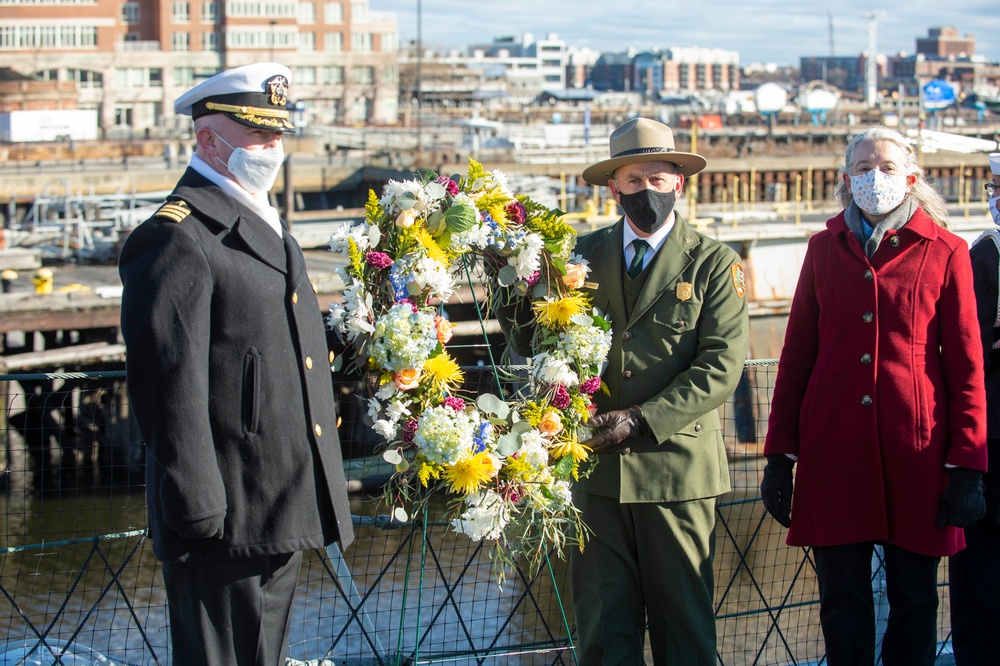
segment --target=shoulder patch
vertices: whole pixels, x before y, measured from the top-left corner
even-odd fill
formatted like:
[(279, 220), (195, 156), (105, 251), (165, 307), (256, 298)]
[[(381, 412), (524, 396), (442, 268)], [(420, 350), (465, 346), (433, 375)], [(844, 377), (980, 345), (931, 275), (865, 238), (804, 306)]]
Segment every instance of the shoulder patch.
[(739, 298), (743, 298), (745, 293), (746, 287), (745, 276), (743, 267), (741, 263), (734, 263), (731, 268), (732, 278), (734, 288)]
[(172, 200), (162, 205), (154, 214), (155, 217), (160, 217), (179, 223), (192, 213), (186, 202), (182, 200)]

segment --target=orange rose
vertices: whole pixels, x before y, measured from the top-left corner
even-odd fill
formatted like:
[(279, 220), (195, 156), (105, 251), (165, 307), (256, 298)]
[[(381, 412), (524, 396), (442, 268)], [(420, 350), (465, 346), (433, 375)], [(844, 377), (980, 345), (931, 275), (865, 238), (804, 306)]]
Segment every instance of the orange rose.
[(393, 380), (399, 390), (410, 390), (418, 386), (422, 370), (410, 368), (394, 373)]
[(562, 278), (563, 283), (570, 289), (578, 289), (584, 285), (588, 271), (586, 266), (582, 264), (568, 264), (566, 268), (566, 274)]
[(434, 316), (434, 322), (438, 341), (443, 345), (448, 343), (453, 338), (453, 326), (451, 322), (441, 315)]
[(542, 435), (548, 437), (552, 437), (562, 431), (563, 427), (559, 413), (555, 411), (547, 411), (542, 417), (539, 423), (538, 428)]

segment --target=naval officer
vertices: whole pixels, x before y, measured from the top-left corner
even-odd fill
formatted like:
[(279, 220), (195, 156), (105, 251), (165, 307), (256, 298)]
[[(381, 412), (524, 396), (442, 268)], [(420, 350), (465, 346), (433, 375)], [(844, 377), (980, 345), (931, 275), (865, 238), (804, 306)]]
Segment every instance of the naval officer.
[(127, 379), (131, 402), (146, 448), (146, 483), (149, 529), (155, 554), (160, 559), (168, 598), (173, 664), (278, 666), (285, 663), (291, 605), (303, 551), (337, 542), (345, 548), (353, 538), (335, 416), (329, 354), (322, 319), (301, 251), (266, 198), (283, 161), (282, 136), (293, 129), (286, 106), (290, 73), (282, 64), (260, 63), (225, 71), (202, 82), (176, 100), (175, 112), (192, 116), (198, 145), (188, 167), (163, 207), (131, 233), (119, 257), (123, 289), (121, 330), (127, 347)]

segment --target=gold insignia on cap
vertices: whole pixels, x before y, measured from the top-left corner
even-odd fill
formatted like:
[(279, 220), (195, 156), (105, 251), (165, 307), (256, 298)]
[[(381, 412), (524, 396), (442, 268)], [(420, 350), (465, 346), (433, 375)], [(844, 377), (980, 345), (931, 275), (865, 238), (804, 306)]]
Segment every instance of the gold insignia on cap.
[(160, 217), (171, 220), (176, 223), (180, 222), (191, 214), (188, 204), (182, 200), (175, 200), (166, 203), (159, 208), (154, 214), (155, 217)]
[(288, 81), (283, 75), (278, 75), (273, 77), (266, 82), (266, 89), (270, 96), (270, 104), (278, 106), (283, 106), (287, 103)]
[(677, 284), (675, 292), (679, 301), (686, 301), (691, 299), (693, 294), (693, 284), (689, 282), (681, 282)]
[(734, 287), (739, 297), (743, 299), (746, 288), (745, 276), (743, 267), (741, 263), (736, 263), (731, 266), (732, 279)]

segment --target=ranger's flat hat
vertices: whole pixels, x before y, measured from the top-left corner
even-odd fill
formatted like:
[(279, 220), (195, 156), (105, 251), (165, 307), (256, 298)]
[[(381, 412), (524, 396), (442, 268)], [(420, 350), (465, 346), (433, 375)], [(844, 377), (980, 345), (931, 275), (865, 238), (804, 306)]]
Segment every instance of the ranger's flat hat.
[(667, 126), (654, 120), (643, 118), (637, 118), (628, 121), (613, 131), (610, 137), (610, 150), (611, 158), (597, 163), (584, 170), (583, 177), (588, 183), (601, 186), (607, 185), (615, 170), (624, 165), (640, 162), (669, 162), (677, 165), (680, 173), (687, 177), (702, 171), (707, 164), (705, 158), (696, 154), (675, 151), (672, 130)]
[(213, 113), (223, 113), (233, 120), (249, 127), (290, 133), (295, 129), (289, 119), (290, 113), (286, 108), (291, 71), (285, 66), (275, 63), (257, 63), (224, 71), (202, 82), (179, 97), (174, 104), (176, 114), (191, 115), (194, 119)]

